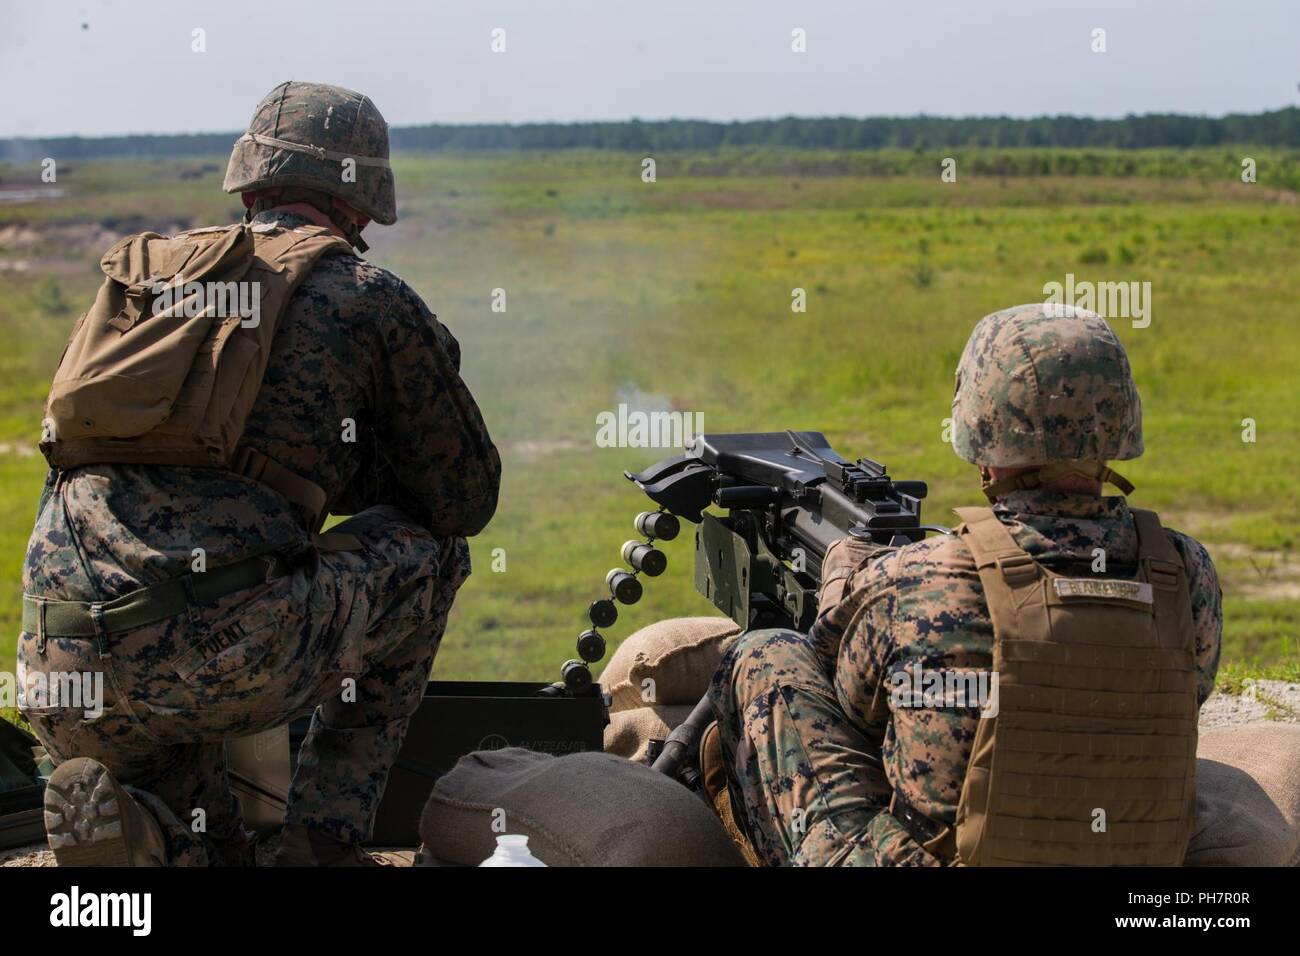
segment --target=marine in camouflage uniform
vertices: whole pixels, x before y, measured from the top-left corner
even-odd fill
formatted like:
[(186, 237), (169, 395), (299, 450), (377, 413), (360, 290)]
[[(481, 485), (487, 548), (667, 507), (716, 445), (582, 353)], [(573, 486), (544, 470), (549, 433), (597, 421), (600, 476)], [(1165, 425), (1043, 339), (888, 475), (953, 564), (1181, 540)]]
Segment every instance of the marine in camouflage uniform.
[[(103, 463), (50, 474), (25, 560), (24, 592), (51, 600), (103, 602), (192, 572), (198, 548), (209, 570), (262, 554), (266, 560), (266, 581), (159, 622), (111, 635), (100, 650), (93, 641), (22, 633), (17, 658), (28, 672), (104, 672), (105, 699), (100, 716), (65, 707), (28, 707), (24, 712), (55, 761), (93, 757), (151, 811), (165, 833), (167, 863), (249, 863), (248, 844), (224, 768), (224, 739), (264, 731), (315, 709), (289, 796), (286, 821), (328, 844), (353, 847), (368, 837), (391, 766), (424, 688), (456, 592), (471, 570), (466, 537), (481, 531), (495, 510), (501, 463), (474, 400), (460, 376), (459, 344), (405, 282), (355, 255), (323, 257), (292, 297), (279, 326), (265, 377), (242, 441), (326, 490), (328, 512), (355, 516), (330, 530), (353, 535), (360, 548), (332, 551), (318, 546), (299, 511), (264, 483), (215, 469)], [(330, 143), (353, 132), (349, 147), (359, 156), (387, 157), (386, 128), (370, 101), (340, 88), (285, 83), (262, 103), (253, 124), (287, 146), (240, 140), (232, 160), (226, 189), (253, 193), (267, 185), (312, 186), (310, 157), (287, 142)], [(376, 164), (332, 192), (381, 222), (394, 220), (391, 172)], [(309, 222), (305, 216), (272, 208), (274, 200), (253, 203), (253, 221), (292, 228)], [(339, 179), (333, 163), (314, 185), (325, 190)]]
[[(719, 717), (723, 756), (755, 850), (768, 865), (939, 865), (890, 807), (910, 807), (938, 824), (952, 827), (979, 718), (979, 706), (896, 707), (890, 696), (898, 675), (929, 671), (990, 671), (995, 638), (977, 568), (961, 537), (940, 535), (899, 549), (879, 549), (847, 538), (827, 552), (817, 620), (808, 635), (781, 630), (751, 632), (733, 644), (715, 675), (710, 694)], [(1077, 479), (1105, 476), (1123, 487), (1132, 487), (1094, 460), (1134, 458), (1142, 452), (1139, 402), (1122, 348), (1102, 319), (1084, 313), (1060, 315), (1031, 304), (994, 313), (977, 325), (961, 361), (954, 405), (954, 446), (962, 458), (984, 465), (986, 493), (1017, 544), (1051, 570), (1080, 577), (1096, 573), (1099, 548), (1107, 577), (1131, 577), (1137, 572), (1138, 535), (1125, 498), (1080, 492)], [(1203, 546), (1184, 534), (1167, 530), (1188, 575), (1200, 705), (1212, 691), (1220, 650), (1222, 623), (1221, 592), (1213, 563)], [(996, 481), (987, 469), (1057, 464), (1066, 465)], [(1063, 483), (1065, 491), (1026, 486)]]

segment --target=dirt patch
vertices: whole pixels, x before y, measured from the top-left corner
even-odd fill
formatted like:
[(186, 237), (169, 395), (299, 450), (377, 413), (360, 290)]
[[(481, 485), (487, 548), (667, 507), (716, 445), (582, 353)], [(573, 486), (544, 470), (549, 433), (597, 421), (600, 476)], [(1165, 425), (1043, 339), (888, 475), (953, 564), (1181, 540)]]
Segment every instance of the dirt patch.
[(557, 453), (574, 450), (582, 447), (578, 442), (566, 439), (555, 439), (549, 440), (540, 439), (536, 440), (525, 440), (507, 444), (504, 449), (508, 457), (517, 462), (530, 463)]
[[(113, 216), (94, 221), (27, 224), (16, 223), (0, 226), (0, 250), (26, 254), (38, 251), (63, 259), (83, 257), (87, 252), (100, 253), (127, 235), (148, 231), (169, 235), (191, 228), (192, 222), (188, 219), (155, 220), (142, 216)], [(43, 259), (29, 258), (21, 261), (40, 263)], [(21, 268), (11, 268), (12, 271), (28, 271)]]
[(1238, 181), (1228, 181), (1214, 183), (1216, 191), (1233, 200), (1253, 200), (1288, 205), (1296, 205), (1300, 198), (1295, 191), (1262, 186), (1257, 183), (1246, 183)]
[(1245, 598), (1263, 600), (1300, 600), (1300, 580), (1264, 580), (1264, 581), (1241, 584), (1231, 589), (1231, 593)]
[(677, 193), (655, 193), (656, 207), (667, 209), (679, 209), (700, 208), (734, 210), (781, 209), (797, 204), (797, 199), (785, 193), (769, 190), (688, 189)]
[(47, 848), (37, 845), (26, 847), (22, 847), (0, 852), (0, 867), (51, 867), (55, 866), (54, 854)]
[(62, 187), (45, 185), (14, 185), (0, 187), (0, 205), (22, 204), (59, 199), (66, 193)]
[[(41, 844), (0, 852), (0, 867), (52, 867), (56, 865), (53, 852)], [(410, 867), (415, 865), (416, 850), (408, 848), (376, 848), (372, 850), (387, 866)], [(272, 837), (259, 843), (256, 852), (256, 866), (261, 867), (272, 867), (273, 863), (277, 837)]]
[(1225, 593), (1235, 597), (1260, 600), (1300, 600), (1300, 554), (1293, 549), (1275, 550), (1258, 548), (1228, 538), (1233, 514), (1219, 511), (1171, 510), (1162, 514), (1162, 524), (1191, 535), (1204, 542), (1218, 570)]
[(1209, 546), (1212, 556), (1217, 556), (1221, 576), (1224, 580), (1224, 589), (1235, 596), (1265, 600), (1300, 600), (1300, 557), (1294, 551), (1257, 549), (1238, 542), (1223, 542)]
[(80, 275), (86, 273), (87, 264), (83, 261), (43, 257), (31, 259), (0, 259), (0, 273), (43, 275)]

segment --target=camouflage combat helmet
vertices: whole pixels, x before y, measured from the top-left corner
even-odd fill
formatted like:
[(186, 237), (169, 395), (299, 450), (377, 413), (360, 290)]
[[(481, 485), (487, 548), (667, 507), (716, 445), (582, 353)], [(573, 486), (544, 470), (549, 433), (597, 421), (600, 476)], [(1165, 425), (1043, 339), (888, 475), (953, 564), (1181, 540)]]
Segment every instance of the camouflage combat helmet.
[(979, 465), (1004, 467), (1039, 466), (1027, 474), (984, 483), (989, 498), (1020, 488), (1033, 488), (1072, 473), (1107, 481), (1130, 493), (1133, 485), (1105, 466), (1107, 460), (1130, 460), (1142, 454), (1141, 403), (1124, 348), (1102, 317), (1086, 310), (1037, 303), (1012, 307), (984, 317), (974, 329), (958, 365), (953, 406), (953, 445), (960, 458)]
[(274, 187), (296, 187), (319, 191), (336, 197), (381, 225), (396, 222), (395, 186), (389, 160), (388, 126), (375, 105), (361, 94), (336, 86), (292, 81), (280, 84), (259, 103), (247, 131), (234, 145), (222, 187), (228, 194)]

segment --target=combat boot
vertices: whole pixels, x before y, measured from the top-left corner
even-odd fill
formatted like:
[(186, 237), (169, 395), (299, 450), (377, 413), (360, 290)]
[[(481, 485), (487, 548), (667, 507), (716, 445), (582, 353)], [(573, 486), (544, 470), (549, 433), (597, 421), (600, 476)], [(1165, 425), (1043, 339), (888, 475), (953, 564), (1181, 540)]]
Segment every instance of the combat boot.
[(356, 844), (340, 841), (300, 824), (286, 824), (281, 831), (279, 843), (274, 856), (274, 865), (278, 867), (368, 867), (390, 865)]
[(104, 765), (90, 758), (80, 757), (61, 762), (50, 777), (44, 796), (44, 818), (48, 842), (59, 866), (164, 866), (166, 861), (166, 845), (162, 829), (151, 813), (131, 796), (113, 777)]

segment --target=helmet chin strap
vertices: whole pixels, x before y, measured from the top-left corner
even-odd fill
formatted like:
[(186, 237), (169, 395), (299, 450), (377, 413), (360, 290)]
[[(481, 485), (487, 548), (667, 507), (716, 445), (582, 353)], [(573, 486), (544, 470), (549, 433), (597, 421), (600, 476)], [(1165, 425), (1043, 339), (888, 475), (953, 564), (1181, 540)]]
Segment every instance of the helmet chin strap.
[(273, 196), (263, 195), (256, 198), (246, 213), (246, 219), (250, 220), (258, 213), (281, 206), (299, 202), (308, 204), (329, 218), (331, 222), (344, 236), (351, 245), (362, 253), (368, 251), (369, 246), (361, 237), (360, 231), (355, 222), (335, 205), (332, 198), (319, 191), (292, 187), (283, 187)]
[(1021, 474), (997, 479), (986, 479), (982, 481), (982, 490), (992, 503), (1001, 496), (1017, 490), (1036, 490), (1068, 476), (1077, 476), (1112, 484), (1126, 495), (1133, 493), (1134, 485), (1121, 475), (1111, 469), (1102, 461), (1075, 460), (1050, 463)]

